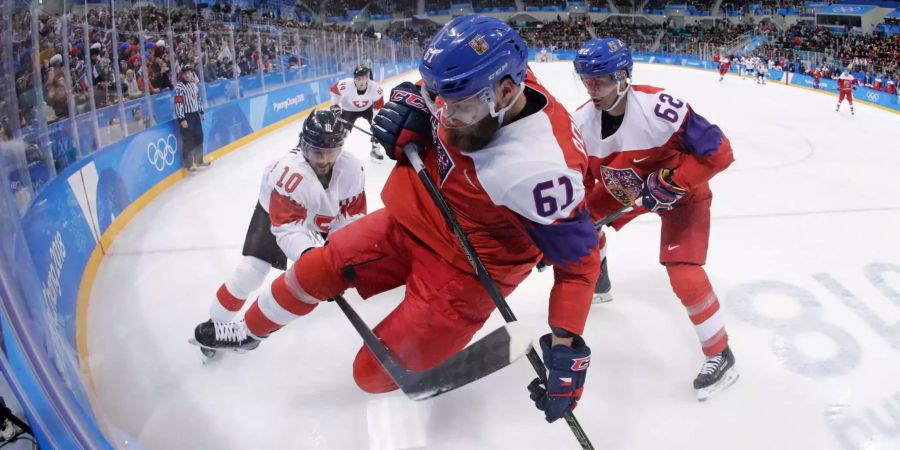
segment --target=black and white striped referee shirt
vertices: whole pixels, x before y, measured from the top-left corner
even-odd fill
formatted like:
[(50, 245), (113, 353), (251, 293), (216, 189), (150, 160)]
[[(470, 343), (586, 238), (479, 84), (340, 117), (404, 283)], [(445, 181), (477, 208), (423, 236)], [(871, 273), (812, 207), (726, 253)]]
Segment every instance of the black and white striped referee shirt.
[(203, 114), (203, 111), (198, 84), (193, 83), (178, 82), (175, 87), (175, 95), (174, 99), (175, 105), (175, 118), (178, 120), (183, 120), (186, 114), (199, 112)]

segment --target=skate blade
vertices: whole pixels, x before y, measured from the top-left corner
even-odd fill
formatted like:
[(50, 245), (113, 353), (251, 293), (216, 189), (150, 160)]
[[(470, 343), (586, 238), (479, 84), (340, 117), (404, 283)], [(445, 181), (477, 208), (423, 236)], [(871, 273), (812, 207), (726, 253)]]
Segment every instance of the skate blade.
[(697, 397), (698, 401), (703, 402), (707, 400), (716, 394), (726, 389), (736, 382), (739, 379), (740, 375), (736, 368), (732, 366), (718, 382), (705, 388), (697, 390)]
[(201, 349), (205, 349), (214, 351), (218, 353), (224, 352), (228, 352), (241, 354), (249, 352), (252, 349), (238, 348), (216, 348), (205, 346), (197, 341), (195, 338), (189, 338), (188, 341), (191, 344), (200, 347)]
[(201, 361), (203, 365), (211, 364), (217, 361), (221, 358), (221, 353), (216, 350), (207, 349), (201, 346)]
[(609, 293), (594, 293), (592, 297), (592, 304), (597, 304), (608, 303), (613, 300), (613, 296)]

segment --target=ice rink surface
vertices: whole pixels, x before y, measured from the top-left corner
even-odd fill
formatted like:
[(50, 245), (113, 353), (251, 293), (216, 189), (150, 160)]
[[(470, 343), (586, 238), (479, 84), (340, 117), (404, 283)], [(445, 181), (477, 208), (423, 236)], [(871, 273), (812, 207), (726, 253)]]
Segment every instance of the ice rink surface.
[[(609, 236), (609, 265), (615, 301), (592, 308), (585, 335), (594, 357), (576, 414), (597, 449), (755, 449), (900, 449), (900, 230), (900, 116), (858, 103), (855, 117), (833, 111), (837, 98), (773, 83), (764, 87), (732, 75), (719, 84), (717, 73), (638, 63), (634, 70), (635, 83), (669, 88), (724, 131), (733, 145), (736, 163), (713, 179), (713, 222), (707, 270), (721, 301), (741, 380), (706, 403), (697, 403), (691, 383), (703, 360), (694, 330), (658, 262), (659, 219), (646, 215)], [(264, 341), (258, 350), (244, 355), (228, 354), (211, 364), (201, 365), (198, 349), (186, 343), (197, 323), (205, 320), (215, 292), (238, 261), (264, 166), (296, 145), (300, 120), (216, 161), (211, 168), (174, 185), (142, 210), (118, 237), (99, 269), (89, 306), (87, 359), (98, 404), (113, 430), (119, 430), (149, 449), (359, 449), (392, 448), (384, 432), (393, 420), (409, 434), (402, 438), (428, 449), (574, 449), (579, 447), (563, 421), (548, 425), (529, 399), (525, 387), (535, 374), (524, 360), (487, 378), (418, 406), (431, 412), (410, 420), (395, 410), (412, 403), (394, 396), (370, 396), (356, 388), (350, 367), (361, 340), (335, 305), (326, 304)], [(552, 273), (534, 273), (508, 299), (515, 313), (539, 335), (547, 332), (546, 313)], [(532, 64), (537, 77), (571, 110), (587, 100), (568, 63)], [(368, 137), (355, 130), (344, 147), (365, 161), (370, 212), (381, 207), (379, 191), (393, 164), (370, 162)], [(347, 296), (372, 327), (402, 299), (402, 288), (362, 302), (353, 291)], [(496, 312), (478, 337), (502, 323)]]

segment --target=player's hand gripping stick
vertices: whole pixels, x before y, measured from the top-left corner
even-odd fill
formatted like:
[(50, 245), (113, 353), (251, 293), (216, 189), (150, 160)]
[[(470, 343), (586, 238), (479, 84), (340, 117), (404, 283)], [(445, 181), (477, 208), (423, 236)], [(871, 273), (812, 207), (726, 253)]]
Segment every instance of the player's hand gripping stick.
[(416, 85), (410, 82), (405, 82), (400, 84), (391, 91), (390, 99), (374, 118), (372, 125), (372, 133), (385, 150), (388, 157), (395, 160), (402, 155), (406, 146), (412, 143), (424, 146), (432, 139), (431, 114)]

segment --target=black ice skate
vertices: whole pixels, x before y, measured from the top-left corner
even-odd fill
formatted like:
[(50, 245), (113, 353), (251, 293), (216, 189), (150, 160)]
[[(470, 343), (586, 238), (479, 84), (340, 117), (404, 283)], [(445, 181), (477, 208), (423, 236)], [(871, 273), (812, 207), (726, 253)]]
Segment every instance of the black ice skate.
[(200, 347), (204, 356), (208, 359), (215, 357), (218, 350), (227, 350), (239, 353), (244, 353), (259, 347), (260, 339), (250, 334), (243, 320), (236, 322), (215, 322), (209, 320), (198, 325), (195, 329), (195, 336), (189, 342)]
[(694, 387), (697, 393), (698, 401), (704, 401), (713, 395), (729, 387), (740, 377), (735, 367), (735, 359), (730, 347), (726, 347), (724, 351), (716, 355), (707, 357), (705, 362), (698, 375), (693, 382)]
[(606, 303), (612, 301), (613, 298), (610, 292), (611, 288), (611, 284), (607, 268), (607, 259), (603, 257), (601, 264), (601, 273), (600, 277), (595, 285), (594, 293), (592, 299), (592, 303), (596, 304), (601, 303)]

